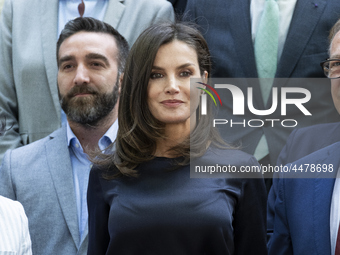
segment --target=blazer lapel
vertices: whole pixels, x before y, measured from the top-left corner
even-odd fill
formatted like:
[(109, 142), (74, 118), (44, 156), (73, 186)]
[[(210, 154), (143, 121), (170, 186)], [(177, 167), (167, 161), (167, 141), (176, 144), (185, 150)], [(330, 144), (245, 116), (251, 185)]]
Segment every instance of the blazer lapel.
[(51, 140), (45, 144), (46, 149), (47, 161), (54, 185), (65, 220), (69, 228), (71, 234), (75, 243), (76, 247), (79, 247), (80, 241), (79, 233), (78, 218), (75, 194), (73, 180), (73, 175), (71, 162), (67, 143), (66, 128), (64, 127), (51, 135)]
[(305, 48), (315, 28), (318, 23), (327, 3), (325, 0), (319, 0), (316, 7), (312, 1), (308, 0), (298, 0), (296, 4), (294, 13), (292, 18), (291, 23), (282, 54), (277, 68), (276, 77), (280, 78), (285, 77), (290, 77), (294, 69), (302, 55)]
[(41, 19), (41, 36), (42, 48), (44, 59), (44, 63), (46, 71), (47, 78), (50, 90), (53, 101), (57, 114), (60, 120), (61, 113), (59, 100), (58, 96), (57, 81), (57, 73), (56, 50), (56, 44), (58, 36), (57, 32), (58, 24), (58, 18), (59, 0), (49, 0), (47, 1), (41, 1), (40, 15)]
[(110, 0), (108, 3), (108, 4), (104, 19), (104, 22), (108, 23), (115, 28), (117, 28), (117, 27), (125, 8), (124, 1), (125, 0)]
[(230, 19), (230, 24), (237, 24), (237, 28), (230, 28), (232, 34), (234, 39), (235, 44), (235, 50), (239, 59), (240, 64), (244, 69), (244, 77), (254, 78), (258, 77), (257, 73), (253, 44), (251, 36), (251, 31), (250, 8), (250, 0), (244, 0), (240, 1), (229, 1), (231, 6), (227, 6), (228, 13), (225, 15), (228, 15)]
[(318, 249), (318, 254), (331, 254), (331, 248), (330, 250), (331, 245), (330, 240), (330, 210), (332, 194), (334, 183), (334, 179), (322, 178), (315, 179), (315, 184), (314, 195), (315, 199), (313, 211), (313, 219), (314, 230), (312, 230), (314, 233), (314, 239), (316, 246), (317, 251)]
[(316, 163), (323, 164), (333, 164), (333, 178), (314, 178), (314, 205), (313, 211), (314, 239), (318, 253), (319, 254), (331, 254), (330, 229), (330, 213), (332, 197), (335, 180), (336, 175), (339, 167), (339, 159), (338, 155), (340, 154), (340, 142), (336, 150), (332, 145), (332, 149), (328, 151), (328, 155), (325, 156), (324, 159)]
[(82, 235), (82, 238), (81, 238), (79, 250), (82, 250), (83, 246), (82, 248), (83, 245), (85, 250), (86, 249), (87, 251), (88, 241), (88, 221), (87, 221), (84, 231)]
[[(226, 26), (231, 26), (231, 24), (237, 24), (237, 27), (230, 27), (229, 29), (232, 35), (235, 47), (235, 51), (238, 59), (239, 65), (244, 69), (242, 78), (256, 78), (258, 77), (253, 45), (251, 31), (250, 6), (250, 0), (244, 0), (240, 1), (228, 1), (228, 5), (225, 9), (229, 12), (225, 15), (229, 17)], [(253, 101), (255, 109), (264, 109), (264, 105), (261, 93), (254, 93), (258, 96), (254, 96)], [(252, 87), (254, 91), (260, 91), (260, 85), (258, 79), (246, 79), (246, 87)]]

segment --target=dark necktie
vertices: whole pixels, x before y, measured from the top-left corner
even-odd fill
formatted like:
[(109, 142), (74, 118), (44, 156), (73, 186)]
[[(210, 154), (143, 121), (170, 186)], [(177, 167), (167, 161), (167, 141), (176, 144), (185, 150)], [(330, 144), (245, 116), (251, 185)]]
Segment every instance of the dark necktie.
[(84, 0), (81, 0), (81, 2), (78, 6), (78, 10), (80, 17), (83, 17), (85, 9), (85, 5), (83, 1)]

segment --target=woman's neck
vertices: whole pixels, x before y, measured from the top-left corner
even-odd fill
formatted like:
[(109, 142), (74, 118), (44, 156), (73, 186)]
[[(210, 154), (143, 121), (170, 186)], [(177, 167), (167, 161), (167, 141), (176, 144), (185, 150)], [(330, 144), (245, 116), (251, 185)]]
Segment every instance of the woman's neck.
[(182, 123), (178, 124), (168, 124), (165, 126), (164, 133), (164, 138), (159, 138), (156, 145), (156, 149), (155, 156), (162, 157), (170, 157), (168, 158), (177, 157), (181, 155), (174, 155), (174, 153), (168, 150), (170, 149), (186, 140), (190, 135), (190, 123)]

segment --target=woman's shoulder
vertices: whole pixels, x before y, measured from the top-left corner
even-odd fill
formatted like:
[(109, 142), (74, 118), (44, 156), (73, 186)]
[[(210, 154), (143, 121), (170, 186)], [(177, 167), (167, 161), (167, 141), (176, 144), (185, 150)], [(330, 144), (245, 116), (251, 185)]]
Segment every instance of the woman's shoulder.
[(92, 182), (96, 182), (100, 184), (104, 183), (108, 181), (116, 179), (117, 178), (113, 178), (114, 174), (118, 171), (117, 170), (115, 166), (111, 167), (107, 166), (103, 166), (93, 165), (92, 170), (91, 168), (89, 180)]
[(227, 149), (219, 148), (211, 146), (207, 151), (203, 157), (205, 157), (205, 159), (216, 160), (220, 162), (224, 162), (229, 164), (238, 165), (247, 164), (254, 165), (258, 165), (258, 163), (254, 156), (242, 151), (238, 149)]
[(190, 167), (191, 175), (195, 177), (213, 178), (261, 178), (261, 168), (258, 162), (253, 156), (239, 150), (235, 149), (224, 149), (213, 147), (211, 146), (202, 157), (196, 158), (190, 161)]

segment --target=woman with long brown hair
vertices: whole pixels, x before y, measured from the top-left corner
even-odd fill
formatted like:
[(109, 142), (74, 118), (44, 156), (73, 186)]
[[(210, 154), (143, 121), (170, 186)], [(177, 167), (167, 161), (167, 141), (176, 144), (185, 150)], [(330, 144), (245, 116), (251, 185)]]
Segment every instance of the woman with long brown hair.
[(208, 47), (202, 35), (193, 27), (179, 23), (173, 24), (165, 23), (151, 26), (141, 34), (132, 48), (126, 64), (119, 105), (119, 128), (116, 141), (112, 147), (114, 153), (100, 155), (97, 165), (91, 172), (88, 191), (89, 229), (89, 247), (88, 254), (255, 254), (266, 254), (266, 231), (265, 226), (266, 194), (263, 180), (242, 178), (190, 178), (190, 158), (197, 158), (201, 161), (222, 162), (226, 165), (258, 165), (253, 157), (225, 144), (212, 125), (211, 107), (208, 105), (208, 114), (198, 117), (201, 89), (191, 88), (190, 78), (197, 78), (203, 83), (207, 83), (211, 65)]

